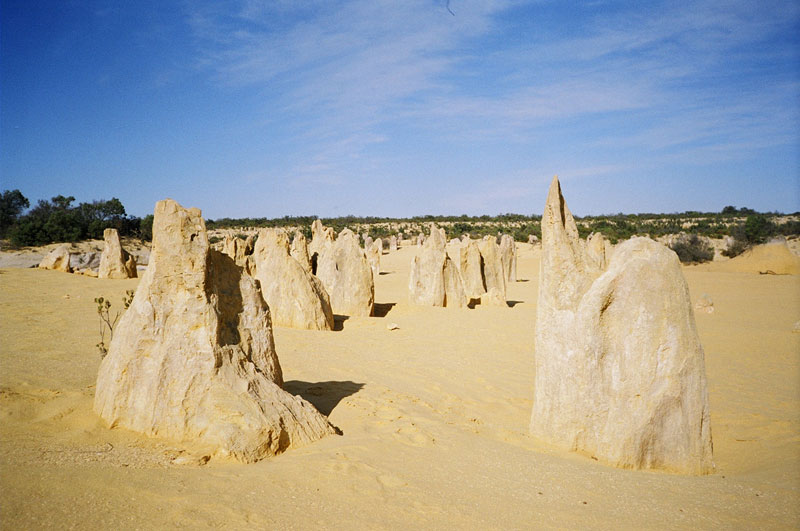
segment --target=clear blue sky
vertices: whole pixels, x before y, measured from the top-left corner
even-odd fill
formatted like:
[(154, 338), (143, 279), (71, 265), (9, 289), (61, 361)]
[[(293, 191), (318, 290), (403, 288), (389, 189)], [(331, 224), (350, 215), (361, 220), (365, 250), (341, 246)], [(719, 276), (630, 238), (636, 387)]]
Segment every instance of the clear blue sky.
[(73, 195), (80, 201), (118, 197), (133, 215), (149, 214), (157, 200), (168, 197), (203, 210), (205, 217), (379, 215), (541, 213), (551, 175), (558, 174), (571, 209), (578, 215), (620, 212), (718, 211), (726, 205), (790, 212), (800, 210), (800, 4), (795, 0), (664, 2), (450, 0), (435, 0), (277, 1), (2, 1), (0, 16), (0, 189), (19, 189), (32, 201), (60, 194)]

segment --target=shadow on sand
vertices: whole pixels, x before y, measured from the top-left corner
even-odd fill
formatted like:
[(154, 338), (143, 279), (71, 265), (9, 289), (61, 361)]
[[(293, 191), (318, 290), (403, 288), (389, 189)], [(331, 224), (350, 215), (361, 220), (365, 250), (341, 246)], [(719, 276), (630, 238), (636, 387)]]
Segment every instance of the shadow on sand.
[(293, 380), (284, 383), (284, 389), (291, 394), (299, 396), (311, 403), (323, 415), (328, 416), (341, 400), (356, 393), (363, 388), (364, 384), (350, 381), (341, 381), (309, 382)]
[(344, 322), (350, 318), (346, 315), (334, 314), (334, 326), (333, 331), (342, 331), (344, 327)]
[(385, 317), (389, 312), (397, 303), (374, 303), (373, 310), (373, 316), (381, 318)]

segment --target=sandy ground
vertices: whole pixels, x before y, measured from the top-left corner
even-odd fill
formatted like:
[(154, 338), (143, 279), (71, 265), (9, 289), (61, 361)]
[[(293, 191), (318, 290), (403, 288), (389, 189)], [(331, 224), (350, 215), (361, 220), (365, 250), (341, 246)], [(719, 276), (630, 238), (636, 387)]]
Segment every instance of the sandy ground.
[(562, 453), (527, 436), (534, 378), (533, 348), (539, 252), (521, 244), (518, 282), (508, 287), (512, 307), (467, 310), (413, 307), (407, 304), (407, 282), (413, 247), (384, 255), (376, 287), (377, 317), (348, 319), (333, 333), (275, 328), (276, 342), (288, 389), (314, 403), (343, 433), (250, 466), (213, 460), (204, 466), (170, 464), (185, 446), (106, 427), (91, 411), (93, 388), (100, 359), (95, 347), (100, 335), (92, 298), (106, 295), (120, 308), (123, 294), (138, 280), (105, 280), (32, 269), (0, 269), (0, 523), (3, 529), (72, 528), (98, 529), (217, 528), (242, 529), (384, 528), (497, 529), (540, 528), (728, 528), (798, 528), (800, 524), (800, 334), (791, 331), (800, 314), (800, 277), (685, 269), (693, 301), (708, 293), (714, 303), (714, 314), (697, 313), (697, 325), (706, 354), (716, 471), (710, 476), (694, 477), (610, 468), (583, 455)]

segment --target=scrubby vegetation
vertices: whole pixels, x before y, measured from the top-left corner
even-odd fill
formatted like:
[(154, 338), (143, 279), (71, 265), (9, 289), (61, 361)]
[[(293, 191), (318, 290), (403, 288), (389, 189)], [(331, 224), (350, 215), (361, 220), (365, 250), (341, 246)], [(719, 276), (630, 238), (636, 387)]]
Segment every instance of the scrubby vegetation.
[(699, 263), (712, 260), (714, 256), (714, 250), (704, 239), (696, 234), (682, 234), (669, 246), (678, 256), (679, 260), (683, 263)]
[(107, 329), (109, 334), (109, 345), (113, 337), (114, 328), (122, 314), (131, 305), (135, 293), (134, 290), (127, 290), (123, 300), (123, 309), (116, 311), (112, 316), (111, 311), (111, 301), (103, 297), (94, 298), (94, 302), (97, 304), (96, 311), (100, 319), (100, 342), (96, 345), (102, 359), (108, 354), (108, 348), (105, 342), (105, 334)]
[[(74, 205), (75, 197), (59, 195), (49, 200), (39, 200), (35, 206), (23, 215), (23, 210), (29, 206), (29, 201), (18, 190), (4, 191), (0, 198), (0, 236), (8, 238), (15, 247), (42, 245), (57, 242), (73, 242), (88, 239), (100, 239), (105, 228), (116, 228), (122, 236), (134, 236), (146, 239), (152, 235), (152, 215), (146, 228), (145, 220), (126, 215), (125, 209), (119, 199), (100, 200)], [(146, 235), (144, 229), (149, 229)]]
[[(637, 235), (655, 238), (673, 234), (690, 234), (710, 238), (732, 237), (732, 242), (722, 254), (735, 256), (751, 246), (777, 236), (800, 235), (800, 214), (759, 213), (751, 209), (726, 206), (718, 214), (692, 211), (668, 214), (615, 214), (575, 218), (580, 235), (585, 238), (593, 232), (599, 232), (613, 244)], [(42, 200), (25, 214), (30, 202), (17, 190), (3, 192), (0, 198), (0, 238), (8, 238), (13, 246), (25, 246), (102, 237), (103, 230), (108, 227), (117, 228), (121, 236), (133, 236), (149, 241), (152, 237), (153, 215), (142, 218), (126, 215), (124, 206), (117, 198), (73, 205), (74, 197), (57, 196), (48, 201)], [(347, 227), (359, 234), (365, 233), (375, 239), (402, 233), (409, 237), (428, 230), (427, 224), (432, 222), (445, 229), (448, 238), (459, 238), (466, 234), (473, 238), (481, 238), (487, 235), (510, 234), (517, 241), (526, 242), (531, 234), (541, 238), (540, 216), (508, 213), (495, 216), (448, 216), (426, 215), (407, 218), (395, 218), (351, 215), (334, 218), (321, 218), (322, 223), (338, 232)], [(222, 218), (205, 222), (208, 229), (233, 229), (240, 238), (246, 237), (243, 230), (264, 227), (282, 227), (303, 232), (306, 238), (311, 238), (310, 227), (317, 215), (273, 218)], [(696, 243), (685, 241), (687, 254), (699, 258), (702, 254)]]

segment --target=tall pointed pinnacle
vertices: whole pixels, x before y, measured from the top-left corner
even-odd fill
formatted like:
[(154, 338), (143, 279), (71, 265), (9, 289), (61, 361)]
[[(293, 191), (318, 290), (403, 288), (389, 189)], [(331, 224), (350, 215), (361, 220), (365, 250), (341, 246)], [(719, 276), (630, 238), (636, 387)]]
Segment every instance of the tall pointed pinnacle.
[(580, 238), (574, 218), (568, 208), (561, 191), (560, 183), (556, 174), (551, 182), (541, 222), (542, 242), (542, 258), (540, 268), (540, 277), (544, 290), (540, 292), (549, 298), (554, 307), (559, 309), (573, 307), (588, 286), (591, 280), (586, 272), (586, 261), (584, 243)]

